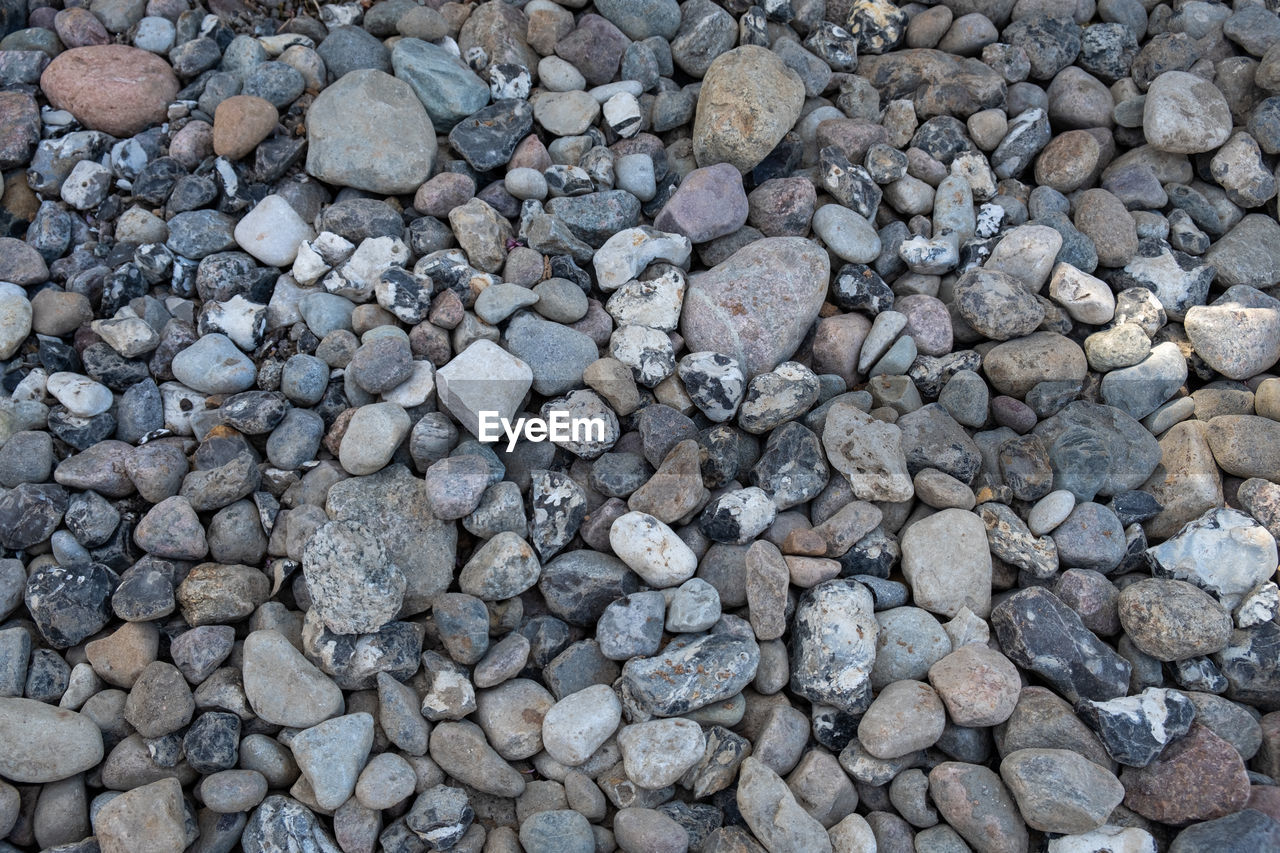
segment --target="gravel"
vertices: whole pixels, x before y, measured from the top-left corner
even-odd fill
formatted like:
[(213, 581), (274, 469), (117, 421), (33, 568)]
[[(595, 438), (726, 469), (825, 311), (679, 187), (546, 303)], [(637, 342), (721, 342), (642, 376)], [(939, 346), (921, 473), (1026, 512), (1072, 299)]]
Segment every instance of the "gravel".
[(118, 853), (318, 851), (921, 851), (1268, 850), (1280, 845), (1280, 369), (1280, 228), (1274, 220), (1280, 108), (1280, 15), (1260, 3), (894, 3), (890, 0), (565, 0), (336, 4), (97, 0), (90, 4), (0, 2), (0, 849)]

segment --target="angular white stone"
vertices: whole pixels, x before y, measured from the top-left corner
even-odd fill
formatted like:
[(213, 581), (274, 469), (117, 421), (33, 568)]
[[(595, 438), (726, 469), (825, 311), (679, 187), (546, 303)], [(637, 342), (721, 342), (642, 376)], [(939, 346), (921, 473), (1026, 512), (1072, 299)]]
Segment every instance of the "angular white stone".
[(495, 411), (500, 418), (513, 419), (533, 382), (532, 369), (523, 361), (507, 352), (491, 341), (481, 340), (473, 343), (436, 372), (437, 391), (440, 404), (474, 435), (479, 436), (479, 411)]
[(634, 278), (651, 263), (660, 260), (683, 266), (689, 259), (693, 247), (688, 238), (682, 235), (662, 232), (650, 227), (641, 226), (620, 231), (608, 239), (595, 254), (593, 260), (600, 286), (604, 291), (613, 291), (629, 280)]
[(242, 249), (265, 264), (277, 267), (287, 267), (294, 263), (301, 242), (314, 238), (315, 232), (298, 214), (291, 204), (281, 196), (273, 194), (266, 197), (241, 219), (234, 230), (234, 238)]
[(1066, 263), (1058, 263), (1053, 270), (1049, 287), (1050, 297), (1061, 305), (1075, 321), (1092, 325), (1100, 325), (1110, 322), (1114, 315), (1116, 304), (1114, 294), (1105, 282)]

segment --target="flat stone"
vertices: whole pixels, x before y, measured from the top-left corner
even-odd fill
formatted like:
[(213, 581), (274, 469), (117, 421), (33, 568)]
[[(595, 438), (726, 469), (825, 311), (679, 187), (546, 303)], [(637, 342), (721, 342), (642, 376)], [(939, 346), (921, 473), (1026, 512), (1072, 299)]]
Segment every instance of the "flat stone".
[(435, 131), (425, 109), (408, 84), (378, 70), (364, 69), (352, 72), (323, 90), (307, 111), (308, 150), (306, 167), (309, 174), (328, 183), (384, 194), (412, 193), (430, 175), (436, 155)]

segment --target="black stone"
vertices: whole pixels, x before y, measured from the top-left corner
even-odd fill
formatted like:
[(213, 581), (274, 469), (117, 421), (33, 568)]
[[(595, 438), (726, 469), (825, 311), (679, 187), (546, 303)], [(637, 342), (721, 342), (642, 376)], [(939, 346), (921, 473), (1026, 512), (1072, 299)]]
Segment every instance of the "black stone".
[(49, 373), (64, 371), (78, 373), (84, 373), (84, 368), (79, 355), (73, 347), (58, 340), (41, 336), (38, 343), (37, 357), (42, 367)]
[(525, 622), (519, 629), (519, 633), (528, 639), (530, 644), (529, 661), (534, 667), (542, 667), (547, 665), (558, 655), (567, 648), (571, 640), (570, 626), (564, 621), (553, 616), (539, 616)]
[(567, 552), (548, 562), (543, 568), (539, 585), (550, 611), (573, 625), (592, 626), (612, 600), (639, 590), (639, 578), (615, 557), (591, 551), (580, 550)]
[(803, 156), (804, 146), (799, 134), (789, 130), (771, 152), (750, 171), (751, 182), (756, 186), (774, 178), (788, 177), (794, 174), (801, 163)]
[(254, 435), (266, 434), (276, 427), (288, 412), (289, 405), (283, 394), (278, 392), (258, 391), (246, 391), (227, 398), (219, 410), (224, 423), (245, 434)]
[(209, 206), (218, 198), (219, 190), (218, 183), (209, 175), (183, 175), (176, 180), (166, 203), (166, 210), (170, 216), (179, 213), (203, 208)]
[(199, 773), (208, 774), (234, 768), (237, 762), (241, 725), (239, 717), (231, 713), (211, 711), (202, 714), (193, 721), (183, 738), (182, 742), (188, 764)]
[(153, 378), (148, 378), (127, 388), (122, 395), (116, 411), (117, 415), (116, 438), (129, 443), (136, 443), (149, 433), (164, 426), (163, 400), (158, 387)]
[(108, 541), (120, 521), (120, 514), (113, 505), (100, 495), (91, 490), (73, 495), (69, 502), (64, 519), (66, 526), (80, 544), (88, 548), (96, 547)]
[(417, 670), (422, 647), (422, 636), (417, 626), (407, 622), (393, 621), (385, 624), (376, 632), (357, 635), (344, 635), (331, 632), (321, 624), (307, 627), (303, 635), (304, 650), (310, 658), (344, 690), (361, 690), (375, 687), (378, 673), (385, 672), (400, 681), (408, 680)]
[(50, 649), (35, 649), (32, 653), (28, 667), (24, 693), (27, 698), (51, 704), (57, 704), (67, 689), (70, 677), (70, 665), (59, 655)]
[(1003, 652), (1016, 664), (1037, 674), (1073, 703), (1086, 699), (1101, 701), (1126, 695), (1132, 666), (1085, 627), (1079, 616), (1049, 590), (1040, 587), (1022, 590), (999, 604), (991, 613), (991, 621)]
[(1148, 492), (1137, 490), (1130, 490), (1115, 494), (1106, 505), (1114, 512), (1123, 526), (1127, 527), (1132, 524), (1146, 521), (1156, 516), (1162, 511), (1163, 507), (1155, 497)]
[(339, 201), (323, 209), (316, 224), (319, 230), (335, 233), (356, 245), (367, 239), (387, 236), (401, 239), (404, 229), (403, 218), (397, 210), (382, 200), (365, 198), (352, 198)]
[(22, 483), (0, 496), (0, 546), (14, 550), (22, 550), (47, 540), (57, 528), (68, 508), (69, 495), (62, 486), (51, 484)]
[(850, 263), (842, 267), (834, 278), (831, 287), (832, 298), (839, 307), (847, 311), (856, 311), (873, 317), (881, 312), (893, 308), (894, 294), (877, 272), (867, 265)]
[(806, 502), (821, 493), (828, 483), (829, 471), (819, 438), (815, 433), (800, 423), (793, 421), (782, 425), (772, 431), (758, 462), (751, 470), (750, 482), (768, 492), (781, 511)]
[(42, 636), (51, 647), (61, 649), (76, 645), (105, 627), (110, 618), (109, 599), (114, 579), (108, 568), (99, 562), (74, 566), (46, 565), (33, 572), (28, 579), (25, 592), (25, 603)]
[(506, 165), (519, 142), (531, 131), (533, 123), (533, 110), (527, 101), (511, 99), (499, 101), (482, 109), (459, 122), (449, 133), (449, 145), (462, 156), (476, 171), (485, 172)]
[(153, 160), (144, 167), (132, 183), (132, 192), (135, 199), (156, 206), (164, 205), (179, 178), (187, 175), (186, 169), (173, 157), (162, 157)]
[(852, 164), (838, 146), (829, 146), (821, 149), (819, 167), (823, 187), (839, 202), (869, 220), (874, 220), (883, 192), (863, 166)]
[(1097, 733), (1110, 756), (1121, 764), (1134, 767), (1145, 767), (1160, 754), (1165, 745), (1188, 731), (1195, 717), (1195, 706), (1184, 694), (1171, 690), (1148, 688), (1141, 695), (1143, 701), (1139, 704), (1136, 697), (1127, 697), (1104, 703), (1082, 702), (1078, 709), (1079, 716)]
[[(841, 567), (840, 577), (868, 576), (888, 579), (890, 573), (901, 557), (901, 551), (898, 539), (878, 526), (857, 542), (844, 554), (838, 557)], [(865, 584), (865, 580), (859, 578)]]
[(567, 474), (555, 471), (535, 470), (531, 475), (529, 540), (542, 558), (547, 559), (555, 555), (573, 539), (587, 515), (587, 500), (582, 488)]
[(655, 471), (640, 454), (634, 453), (606, 452), (593, 462), (589, 481), (592, 489), (607, 497), (626, 498), (633, 492), (648, 481)]
[(542, 681), (558, 700), (595, 684), (612, 685), (620, 675), (620, 668), (617, 662), (604, 657), (596, 640), (588, 639), (571, 644), (553, 658), (543, 669), (541, 675)]
[(112, 608), (116, 615), (128, 621), (148, 621), (161, 618), (173, 612), (175, 608), (173, 573), (172, 564), (149, 557), (129, 568), (122, 574), (120, 583), (112, 595)]
[(1252, 627), (1233, 631), (1227, 648), (1214, 656), (1228, 682), (1226, 694), (1231, 700), (1253, 705), (1265, 712), (1280, 710), (1280, 625), (1269, 621)]
[(700, 471), (706, 488), (714, 489), (725, 485), (738, 476), (742, 457), (740, 445), (746, 435), (728, 424), (719, 424), (700, 431), (697, 440), (701, 451), (700, 462)]
[(902, 606), (907, 603), (909, 596), (909, 591), (905, 584), (871, 575), (852, 575), (850, 579), (857, 581), (865, 586), (872, 595), (874, 606), (874, 610), (878, 612)]
[(562, 220), (576, 236), (594, 248), (598, 248), (611, 236), (619, 231), (636, 226), (640, 223), (640, 201), (631, 193), (621, 190), (608, 190), (571, 197), (559, 197), (550, 199), (546, 205), (546, 211)]
[(85, 372), (92, 378), (114, 391), (123, 391), (133, 385), (150, 377), (147, 361), (140, 359), (129, 359), (122, 356), (104, 342), (96, 342), (86, 347), (81, 354)]

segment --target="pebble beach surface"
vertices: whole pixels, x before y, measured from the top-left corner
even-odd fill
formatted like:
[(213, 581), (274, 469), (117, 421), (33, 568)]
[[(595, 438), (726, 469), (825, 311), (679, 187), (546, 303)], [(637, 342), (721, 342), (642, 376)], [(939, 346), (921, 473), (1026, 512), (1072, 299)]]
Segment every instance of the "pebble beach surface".
[(383, 0), (323, 5), (277, 0), (0, 0), (0, 853), (687, 853), (1208, 853), (1280, 851), (1280, 223), (1280, 14), (1273, 0), (948, 0), (932, 5), (881, 0)]

